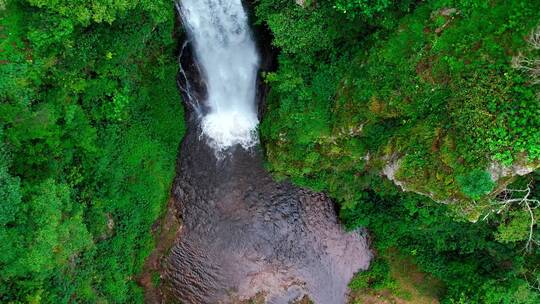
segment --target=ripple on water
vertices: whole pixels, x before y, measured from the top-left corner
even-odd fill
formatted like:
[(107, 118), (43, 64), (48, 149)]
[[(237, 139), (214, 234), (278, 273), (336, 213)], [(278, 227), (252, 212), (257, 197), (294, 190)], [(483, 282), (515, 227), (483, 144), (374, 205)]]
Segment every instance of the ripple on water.
[(331, 304), (346, 303), (347, 285), (355, 272), (367, 268), (372, 257), (366, 236), (360, 232), (346, 233), (339, 224), (331, 200), (324, 195), (295, 187), (291, 184), (274, 182), (263, 168), (260, 154), (234, 148), (225, 160), (215, 161), (214, 151), (191, 132), (184, 140), (174, 194), (183, 218), (182, 233), (174, 246), (168, 259), (166, 278), (171, 284), (170, 292), (184, 303), (232, 303), (264, 294), (267, 303), (284, 303), (307, 296), (316, 303)]

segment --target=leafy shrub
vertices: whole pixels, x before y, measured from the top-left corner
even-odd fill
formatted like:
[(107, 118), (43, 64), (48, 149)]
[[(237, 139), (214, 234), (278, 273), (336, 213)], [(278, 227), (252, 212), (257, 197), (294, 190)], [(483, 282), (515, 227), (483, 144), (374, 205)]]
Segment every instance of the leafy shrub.
[(376, 13), (382, 12), (390, 6), (395, 1), (391, 0), (336, 0), (335, 7), (339, 10), (345, 13), (350, 12), (363, 14), (367, 16), (372, 16)]
[(495, 185), (489, 173), (483, 170), (475, 169), (470, 172), (457, 176), (457, 181), (463, 194), (473, 199), (478, 199), (482, 196), (492, 191)]
[(349, 286), (353, 291), (365, 289), (369, 288), (379, 290), (390, 287), (394, 284), (390, 276), (390, 267), (384, 259), (380, 258), (377, 258), (372, 261), (368, 270), (357, 273), (351, 281)]
[(506, 215), (503, 223), (498, 227), (498, 231), (496, 235), (496, 239), (501, 242), (506, 243), (521, 241), (526, 240), (529, 236), (530, 220), (531, 222), (530, 216), (528, 212), (523, 210), (515, 210)]

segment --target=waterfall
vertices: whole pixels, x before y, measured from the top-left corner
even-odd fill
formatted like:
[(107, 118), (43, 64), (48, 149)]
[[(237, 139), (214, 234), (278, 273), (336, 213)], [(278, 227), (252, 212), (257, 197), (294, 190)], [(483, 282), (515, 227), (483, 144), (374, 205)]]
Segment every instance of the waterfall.
[(178, 0), (177, 7), (179, 8), (183, 23), (187, 30), (188, 36), (193, 45), (196, 59), (201, 68), (207, 91), (207, 99), (202, 101), (208, 110), (201, 115), (201, 122), (202, 132), (208, 137), (210, 145), (219, 152), (238, 144), (247, 149), (255, 145), (258, 141), (256, 130), (258, 123), (257, 110), (255, 102), (257, 72), (259, 65), (259, 59), (248, 23), (248, 19), (241, 0)]

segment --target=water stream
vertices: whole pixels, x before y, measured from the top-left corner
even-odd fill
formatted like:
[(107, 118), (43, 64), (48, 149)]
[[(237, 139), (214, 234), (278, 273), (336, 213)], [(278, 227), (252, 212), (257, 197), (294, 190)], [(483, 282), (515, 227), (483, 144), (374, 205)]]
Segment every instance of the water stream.
[[(256, 103), (257, 72), (259, 59), (251, 36), (245, 11), (240, 0), (181, 0), (178, 5), (184, 26), (188, 28), (188, 42), (184, 46), (179, 82), (187, 109), (188, 131), (182, 144), (173, 191), (173, 199), (183, 221), (182, 229), (166, 261), (163, 275), (168, 297), (189, 304), (238, 303), (257, 296), (267, 303), (285, 304), (307, 297), (317, 304), (338, 304), (346, 302), (349, 282), (355, 272), (367, 268), (372, 256), (365, 233), (360, 231), (346, 233), (339, 223), (331, 200), (323, 194), (299, 188), (287, 182), (275, 182), (264, 169), (262, 156), (256, 148), (257, 138), (254, 132), (258, 123)], [(216, 151), (226, 151), (222, 157), (216, 157)]]
[(219, 150), (224, 150), (239, 143), (245, 148), (249, 148), (257, 143), (256, 129), (258, 122), (255, 100), (256, 82), (259, 59), (248, 23), (247, 16), (240, 0), (182, 0), (177, 7), (180, 11), (183, 23), (193, 44), (195, 55), (206, 81), (207, 96), (205, 101), (208, 111), (203, 114), (201, 123), (203, 132), (210, 139), (209, 143)]

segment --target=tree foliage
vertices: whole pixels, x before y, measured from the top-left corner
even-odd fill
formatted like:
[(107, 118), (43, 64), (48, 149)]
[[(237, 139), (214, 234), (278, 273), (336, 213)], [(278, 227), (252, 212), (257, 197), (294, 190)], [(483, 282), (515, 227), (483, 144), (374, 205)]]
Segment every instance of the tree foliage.
[(494, 189), (495, 183), (493, 182), (489, 173), (483, 170), (476, 169), (464, 174), (457, 177), (457, 181), (460, 187), (462, 192), (467, 196), (472, 199), (478, 199), (484, 195), (489, 193)]
[[(302, 7), (290, 1), (262, 0), (257, 3), (257, 16), (260, 23), (266, 23), (274, 35), (274, 43), (280, 50), (277, 70), (265, 76), (271, 88), (267, 101), (268, 107), (260, 128), (269, 168), (277, 178), (288, 179), (300, 185), (329, 192), (340, 205), (342, 217), (350, 227), (366, 226), (376, 240), (375, 247), (382, 252), (393, 246), (414, 257), (422, 269), (443, 281), (448, 289), (441, 299), (443, 303), (532, 303), (539, 300), (537, 280), (538, 248), (524, 254), (531, 234), (537, 235), (536, 213), (517, 201), (500, 212), (491, 212), (496, 202), (502, 203), (493, 191), (500, 191), (513, 180), (504, 178), (495, 182), (487, 171), (494, 164), (509, 166), (527, 163), (533, 168), (538, 165), (540, 141), (540, 97), (535, 68), (540, 55), (536, 46), (536, 30), (540, 21), (538, 2), (517, 0), (509, 1), (432, 0), (428, 1), (377, 1), (349, 0), (305, 2)], [(372, 274), (360, 274), (351, 285), (363, 287), (388, 282), (380, 270), (383, 262), (375, 262)], [(380, 178), (382, 172), (398, 181), (407, 190), (421, 193), (450, 206), (438, 206), (414, 194), (400, 194), (396, 188)], [(462, 223), (468, 218), (474, 219), (478, 223)], [(536, 181), (530, 189), (539, 188)]]
[[(361, 226), (369, 228), (379, 255), (367, 273), (360, 273), (351, 284), (355, 288), (395, 288), (389, 274), (387, 263), (383, 258), (385, 253), (396, 248), (413, 259), (422, 270), (444, 283), (445, 289), (439, 300), (444, 303), (534, 303), (540, 299), (537, 280), (539, 261), (537, 247), (533, 253), (525, 254), (523, 244), (523, 231), (519, 231), (520, 238), (510, 240), (508, 237), (516, 233), (505, 234), (506, 239), (501, 239), (503, 230), (512, 228), (497, 228), (498, 217), (476, 223), (457, 221), (451, 216), (452, 211), (446, 206), (414, 194), (395, 191), (387, 180), (375, 180), (373, 190), (368, 192), (363, 201), (353, 208), (342, 208), (341, 217), (347, 227), (351, 229)], [(528, 231), (526, 226), (525, 239)]]
[(177, 148), (183, 130), (182, 111), (176, 86), (175, 40), (171, 39), (175, 20), (173, 6), (167, 1), (76, 1), (12, 0), (0, 9), (0, 123), (0, 288), (0, 303), (129, 303), (142, 302), (142, 292), (134, 281), (154, 243), (149, 229), (164, 209), (173, 175)]

